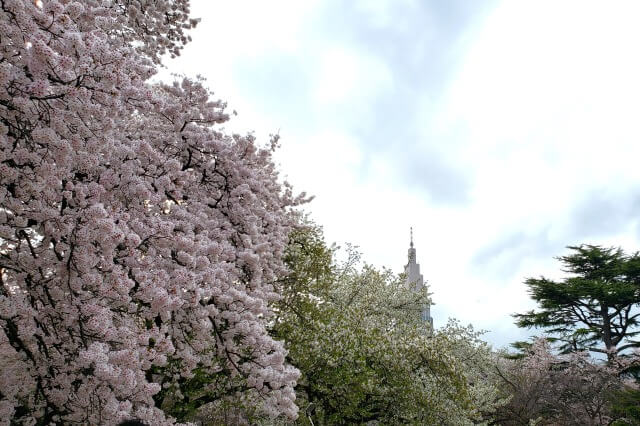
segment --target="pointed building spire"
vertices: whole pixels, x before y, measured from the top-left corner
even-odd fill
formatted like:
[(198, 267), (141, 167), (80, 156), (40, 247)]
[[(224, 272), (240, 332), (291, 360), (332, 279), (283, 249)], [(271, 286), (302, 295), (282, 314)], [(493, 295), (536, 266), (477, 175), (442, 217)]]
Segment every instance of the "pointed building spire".
[(410, 227), (410, 248), (413, 248), (413, 229), (414, 228)]
[[(417, 262), (416, 255), (416, 249), (414, 248), (413, 235), (413, 228), (410, 226), (410, 247), (408, 251), (408, 262), (405, 268), (406, 282), (406, 286), (411, 289), (418, 290), (422, 289), (425, 286), (423, 277), (420, 271), (420, 266)], [(430, 314), (430, 305), (426, 304), (423, 308), (421, 314), (422, 320), (428, 322), (432, 330), (433, 327), (433, 320)]]
[(410, 227), (410, 247), (408, 251), (408, 263), (411, 264), (415, 264), (416, 262), (416, 251), (414, 247), (413, 238), (413, 229), (414, 228)]

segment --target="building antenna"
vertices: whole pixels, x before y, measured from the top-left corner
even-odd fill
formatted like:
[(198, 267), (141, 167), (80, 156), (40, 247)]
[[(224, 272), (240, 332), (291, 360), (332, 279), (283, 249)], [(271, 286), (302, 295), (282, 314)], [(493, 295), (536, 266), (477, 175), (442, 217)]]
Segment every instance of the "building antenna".
[(414, 228), (410, 227), (410, 247), (413, 248), (413, 229)]

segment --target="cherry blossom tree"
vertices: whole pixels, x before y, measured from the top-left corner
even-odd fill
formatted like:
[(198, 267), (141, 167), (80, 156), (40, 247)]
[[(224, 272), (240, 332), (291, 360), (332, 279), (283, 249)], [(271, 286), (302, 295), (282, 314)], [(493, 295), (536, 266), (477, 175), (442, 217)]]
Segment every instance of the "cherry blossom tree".
[[(284, 362), (287, 351), (264, 330), (271, 312), (268, 305), (278, 297), (272, 284), (285, 271), (281, 259), (296, 214), (291, 208), (303, 200), (280, 182), (270, 156), (278, 141), (260, 148), (252, 137), (228, 136), (215, 127), (227, 119), (223, 103), (214, 100), (200, 81), (186, 78), (171, 85), (150, 83), (164, 54), (177, 55), (188, 38), (186, 31), (197, 23), (189, 18), (188, 0), (37, 0), (1, 0), (0, 9), (0, 424), (11, 420), (26, 424), (111, 424), (133, 416), (155, 425), (174, 422), (162, 411), (177, 399), (192, 405), (206, 404), (230, 394), (256, 394), (266, 415), (297, 416), (293, 388), (299, 373)], [(189, 392), (190, 385), (202, 375), (218, 378), (197, 395)]]
[(494, 378), (503, 395), (507, 399), (507, 403), (499, 407), (493, 418), (494, 424), (507, 425), (517, 425), (533, 423), (544, 425), (595, 425), (610, 424), (617, 416), (612, 413), (611, 400), (618, 392), (635, 387), (632, 382), (619, 375), (622, 369), (592, 360), (587, 352), (576, 352), (558, 356), (554, 355), (548, 341), (538, 338), (526, 351), (524, 356), (514, 359), (498, 358), (495, 365)]

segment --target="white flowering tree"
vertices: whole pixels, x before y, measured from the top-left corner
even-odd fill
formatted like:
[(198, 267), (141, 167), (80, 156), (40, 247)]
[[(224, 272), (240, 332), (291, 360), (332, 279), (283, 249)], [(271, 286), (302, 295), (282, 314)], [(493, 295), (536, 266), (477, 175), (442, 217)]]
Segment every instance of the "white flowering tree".
[[(285, 349), (264, 331), (270, 312), (269, 305), (277, 296), (271, 283), (284, 272), (281, 258), (294, 217), (290, 208), (301, 200), (280, 184), (270, 156), (275, 143), (260, 149), (251, 137), (227, 136), (214, 128), (227, 119), (223, 104), (212, 100), (200, 82), (187, 79), (172, 85), (150, 83), (163, 54), (176, 55), (188, 38), (185, 31), (192, 27), (187, 0), (83, 0), (1, 0), (0, 5), (0, 423), (49, 424), (111, 424), (133, 416), (155, 425), (174, 421), (162, 411), (177, 400), (193, 408), (233, 394), (255, 394), (265, 414), (297, 416), (293, 390), (299, 372), (284, 363)], [(187, 390), (201, 376), (217, 378), (196, 395)]]
[(482, 380), (491, 366), (490, 350), (472, 329), (452, 322), (439, 331), (431, 332), (428, 324), (420, 319), (423, 306), (430, 301), (427, 289), (417, 292), (406, 287), (403, 279), (388, 271), (360, 265), (358, 255), (352, 251), (344, 263), (334, 260), (334, 249), (325, 246), (320, 228), (311, 225), (293, 232), (286, 258), (291, 273), (279, 283), (282, 298), (277, 303), (273, 334), (281, 339), (286, 339), (289, 351), (288, 360), (302, 372), (296, 390), (301, 410), (298, 424), (399, 424), (473, 424), (494, 408), (499, 399), (492, 383)]

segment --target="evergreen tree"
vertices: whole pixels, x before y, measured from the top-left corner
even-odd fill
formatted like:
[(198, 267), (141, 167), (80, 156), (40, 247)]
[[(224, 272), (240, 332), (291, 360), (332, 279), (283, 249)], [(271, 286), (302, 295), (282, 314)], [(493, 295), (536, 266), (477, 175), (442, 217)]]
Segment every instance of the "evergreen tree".
[(542, 328), (561, 342), (562, 352), (572, 352), (586, 350), (607, 354), (609, 360), (627, 349), (640, 346), (640, 342), (633, 339), (640, 331), (637, 326), (640, 313), (636, 308), (640, 303), (640, 257), (638, 253), (627, 255), (619, 248), (605, 248), (595, 245), (568, 246), (572, 253), (559, 258), (569, 276), (559, 281), (552, 280), (544, 277), (527, 279), (525, 283), (529, 288), (530, 295), (539, 305), (539, 310), (515, 315), (517, 326)]

